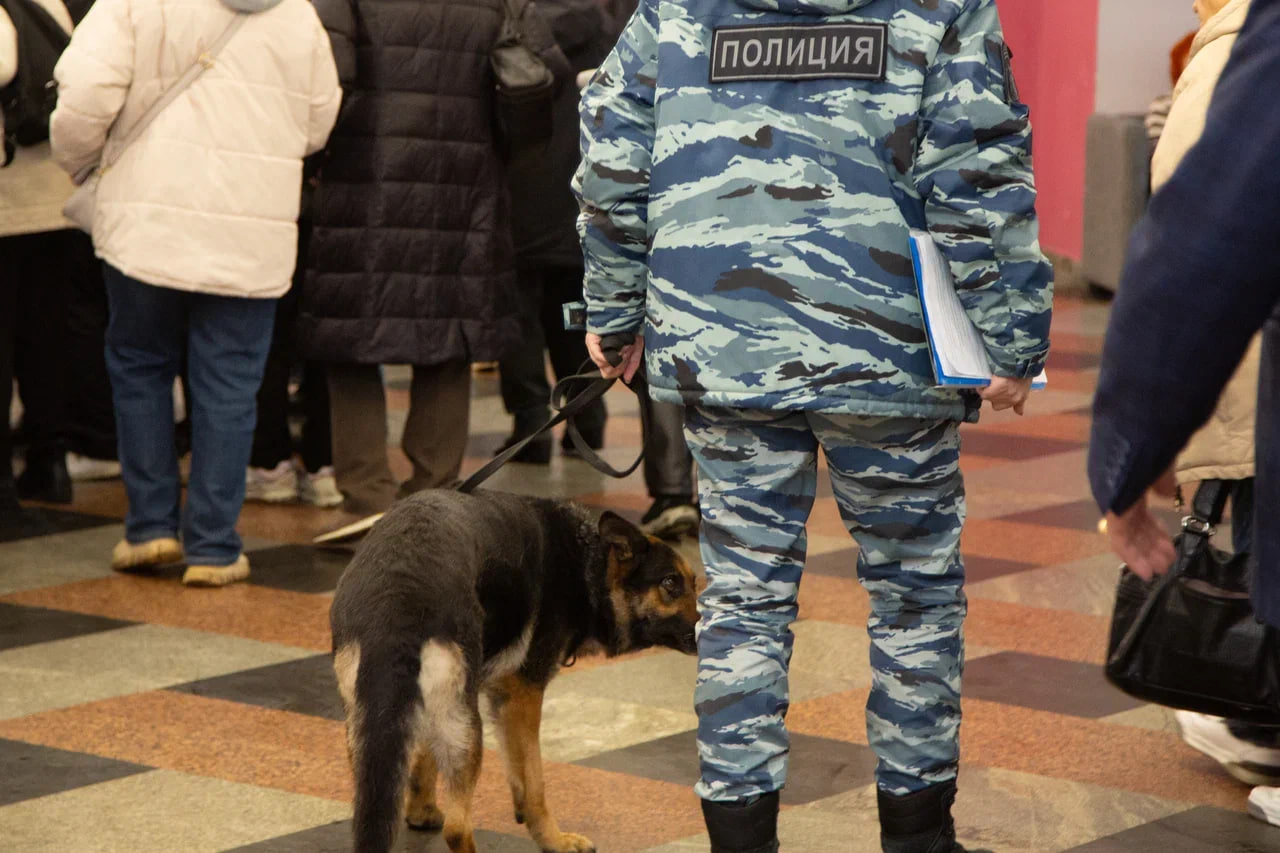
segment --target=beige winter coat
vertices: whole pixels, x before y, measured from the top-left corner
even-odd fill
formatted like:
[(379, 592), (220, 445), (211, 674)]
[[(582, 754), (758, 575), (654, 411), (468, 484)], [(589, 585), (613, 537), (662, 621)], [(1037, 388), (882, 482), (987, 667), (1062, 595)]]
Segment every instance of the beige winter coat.
[[(71, 226), (60, 213), (72, 188), (68, 183), (65, 175), (52, 160), (48, 143), (16, 149), (13, 163), (0, 170), (0, 236), (6, 236), (63, 229)], [(6, 12), (0, 7), (0, 88), (10, 83), (17, 70), (18, 49), (16, 29)], [(62, 0), (36, 0), (69, 34), (72, 30), (72, 20)], [(0, 135), (5, 126), (0, 114)]]
[[(1205, 23), (1193, 42), (1189, 62), (1175, 88), (1173, 104), (1152, 160), (1152, 189), (1157, 190), (1173, 175), (1182, 159), (1201, 137), (1214, 90), (1248, 13), (1251, 0), (1231, 0), (1228, 4)], [(1210, 479), (1242, 479), (1254, 476), (1254, 425), (1259, 378), (1261, 338), (1254, 340), (1244, 361), (1228, 384), (1209, 423), (1193, 437), (1176, 463), (1177, 480), (1181, 483)]]
[(93, 235), (98, 256), (131, 277), (147, 283), (189, 291), (244, 297), (276, 297), (288, 291), (294, 269), (303, 157), (322, 148), (336, 120), (341, 93), (328, 37), (309, 0), (188, 0), (98, 0), (74, 34), (55, 71), (60, 97), (50, 125), (54, 154), (60, 165), (73, 176), (94, 165), (122, 128), (127, 130), (227, 27), (236, 8), (253, 12), (206, 72), (166, 108), (101, 178)]

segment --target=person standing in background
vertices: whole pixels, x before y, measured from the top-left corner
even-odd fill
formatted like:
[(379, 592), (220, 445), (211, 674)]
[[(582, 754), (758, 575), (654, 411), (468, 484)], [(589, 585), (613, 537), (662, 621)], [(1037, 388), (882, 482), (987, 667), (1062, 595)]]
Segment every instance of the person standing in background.
[[(505, 409), (514, 417), (513, 432), (498, 453), (535, 432), (548, 421), (550, 390), (543, 353), (548, 353), (556, 380), (579, 373), (588, 359), (582, 331), (566, 330), (561, 306), (580, 300), (583, 274), (582, 256), (576, 230), (577, 204), (568, 185), (579, 161), (577, 108), (578, 94), (574, 86), (565, 84), (553, 104), (552, 135), (546, 143), (514, 147), (505, 172), (512, 202), (512, 224), (523, 332), (518, 345), (499, 361), (499, 385)], [(596, 67), (613, 45), (615, 34), (597, 0), (539, 0), (537, 7), (574, 72)], [(607, 411), (603, 398), (578, 414), (574, 422), (591, 449), (602, 448)], [(552, 435), (546, 434), (529, 443), (512, 461), (539, 464), (549, 463), (552, 450)], [(566, 433), (561, 445), (567, 455), (577, 452)]]
[[(1143, 579), (1167, 572), (1176, 557), (1169, 533), (1149, 510), (1147, 491), (1157, 482), (1170, 479), (1175, 461), (1191, 437), (1211, 419), (1223, 391), (1246, 358), (1261, 330), (1262, 346), (1255, 412), (1254, 519), (1249, 545), (1252, 561), (1252, 603), (1259, 622), (1280, 629), (1280, 528), (1272, 522), (1280, 500), (1280, 275), (1280, 174), (1275, 167), (1275, 152), (1280, 146), (1280, 115), (1272, 106), (1280, 82), (1280, 0), (1254, 0), (1217, 82), (1199, 136), (1155, 197), (1132, 237), (1127, 264), (1108, 327), (1094, 405), (1088, 464), (1091, 487), (1114, 551)], [(1277, 765), (1277, 743), (1251, 743), (1227, 725), (1183, 730), (1223, 764), (1247, 763), (1267, 772)], [(1249, 795), (1249, 813), (1280, 826), (1280, 787), (1260, 786)], [(1209, 58), (1219, 51), (1213, 18), (1201, 50)], [(1229, 4), (1219, 15), (1233, 13)]]
[(305, 261), (310, 241), (317, 155), (306, 162), (298, 230), (298, 265), (291, 290), (278, 303), (271, 347), (258, 396), (258, 417), (249, 469), (246, 474), (246, 501), (277, 503), (297, 500), (316, 507), (327, 508), (341, 505), (344, 499), (337, 488), (332, 463), (331, 418), (327, 380), (323, 363), (312, 360), (301, 360), (301, 379), (299, 389), (302, 419), (299, 453), (301, 465), (294, 464), (294, 442), (290, 428), (290, 382), (298, 360), (295, 329), (301, 288), (305, 287)]
[[(92, 243), (65, 220), (60, 211), (72, 189), (50, 156), (44, 132), (26, 138), (34, 129), (17, 125), (18, 116), (0, 116), (0, 135), (4, 142), (0, 173), (0, 304), (0, 389), (5, 417), (0, 452), (0, 513), (16, 520), (19, 512), (17, 497), (55, 503), (71, 503), (72, 485), (67, 468), (69, 405), (68, 387), (78, 366), (68, 358), (69, 308), (84, 276), (93, 274), (94, 263)], [(18, 80), (20, 52), (28, 52), (25, 71), (48, 73), (74, 23), (62, 0), (36, 0), (13, 8), (14, 18), (0, 5), (0, 88), (14, 84), (26, 98), (40, 81)], [(13, 452), (9, 418), (13, 380), (17, 378), (23, 405), (24, 470), (15, 483), (11, 466)]]
[[(183, 583), (217, 587), (247, 578), (250, 568), (235, 527), (242, 505), (255, 419), (255, 400), (271, 338), (276, 298), (288, 290), (296, 261), (297, 223), (303, 157), (323, 147), (337, 115), (341, 94), (328, 38), (308, 0), (98, 0), (82, 22), (57, 66), (58, 104), (50, 122), (53, 156), (70, 175), (83, 175), (196, 61), (205, 63), (205, 72), (175, 97), (100, 177), (92, 227), (95, 251), (104, 262), (110, 314), (106, 343), (128, 507), (125, 538), (113, 551), (112, 568), (126, 572), (187, 558)], [(174, 440), (172, 390), (186, 350), (193, 447), (186, 506), (180, 509), (181, 490)], [(201, 54), (243, 14), (241, 25), (211, 63)]]
[[(385, 511), (399, 495), (453, 483), (459, 473), (467, 444), (472, 362), (497, 360), (520, 336), (509, 207), (494, 126), (494, 81), (488, 58), (504, 17), (502, 0), (398, 2), (394, 0), (317, 0), (316, 5), (331, 39), (347, 100), (323, 161), (298, 328), (302, 356), (326, 362), (329, 379), (335, 476), (348, 514), (367, 517)], [(388, 462), (386, 403), (380, 364), (413, 365), (409, 412), (401, 444), (412, 465), (412, 477), (402, 485), (394, 479)]]
[[(1255, 475), (1255, 426), (1262, 343), (1258, 334), (1220, 397), (1210, 421), (1192, 437), (1175, 462), (1175, 479), (1180, 489), (1190, 489), (1203, 480), (1226, 481), (1230, 487), (1232, 542), (1234, 553), (1250, 553), (1253, 546)], [(1203, 24), (1189, 48), (1188, 61), (1174, 91), (1172, 105), (1152, 161), (1152, 192), (1158, 192), (1171, 178), (1186, 155), (1202, 137), (1213, 94), (1248, 15), (1252, 0), (1196, 0), (1195, 9)], [(1175, 714), (1185, 742), (1219, 762), (1230, 774), (1244, 782), (1269, 788), (1271, 793), (1260, 791), (1252, 800), (1269, 799), (1273, 812), (1280, 816), (1280, 728), (1254, 725), (1187, 711), (1179, 711)], [(1205, 282), (1207, 294), (1217, 282)]]

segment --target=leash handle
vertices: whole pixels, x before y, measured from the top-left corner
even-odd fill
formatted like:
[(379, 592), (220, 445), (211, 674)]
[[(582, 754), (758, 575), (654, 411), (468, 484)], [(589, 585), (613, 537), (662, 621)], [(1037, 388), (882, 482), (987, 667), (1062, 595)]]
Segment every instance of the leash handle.
[[(553, 389), (550, 403), (556, 414), (542, 427), (496, 456), (455, 488), (462, 493), (470, 493), (518, 454), (530, 443), (560, 423), (567, 421), (567, 431), (572, 442), (582, 458), (598, 470), (614, 478), (623, 478), (635, 471), (643, 460), (643, 449), (633, 464), (624, 470), (615, 469), (606, 462), (589, 446), (576, 427), (574, 417), (589, 405), (603, 396), (618, 379), (606, 379), (596, 374), (579, 374), (559, 380)], [(622, 348), (633, 342), (635, 338), (633, 334), (617, 333), (601, 337), (602, 351), (610, 364), (616, 366), (622, 362)], [(569, 383), (587, 381), (590, 385), (567, 403), (563, 402)], [(648, 393), (643, 374), (636, 374), (629, 386), (638, 394)], [(646, 406), (641, 405), (642, 436), (647, 435), (649, 430)]]
[(577, 380), (589, 380), (591, 384), (551, 418), (548, 422), (534, 432), (496, 456), (455, 488), (462, 493), (469, 493), (490, 477), (505, 464), (517, 455), (531, 442), (555, 426), (573, 417), (602, 396), (612, 387), (616, 380), (603, 378), (599, 376), (582, 375), (567, 378), (556, 385), (557, 390), (565, 382)]
[[(597, 470), (611, 477), (620, 479), (628, 476), (640, 466), (644, 457), (643, 445), (640, 453), (632, 464), (625, 469), (616, 469), (603, 459), (584, 439), (577, 428), (575, 420), (571, 417), (568, 421), (566, 430), (581, 458)], [(557, 383), (553, 391), (551, 404), (553, 408), (560, 409), (562, 396), (568, 391), (562, 390), (566, 384), (577, 379), (588, 378), (579, 376), (566, 378)], [(649, 393), (643, 372), (637, 372), (629, 386), (639, 397)], [(642, 439), (649, 434), (648, 408), (641, 403), (640, 408)], [(576, 398), (565, 405), (566, 409), (577, 402)], [(596, 380), (612, 383), (616, 380)]]

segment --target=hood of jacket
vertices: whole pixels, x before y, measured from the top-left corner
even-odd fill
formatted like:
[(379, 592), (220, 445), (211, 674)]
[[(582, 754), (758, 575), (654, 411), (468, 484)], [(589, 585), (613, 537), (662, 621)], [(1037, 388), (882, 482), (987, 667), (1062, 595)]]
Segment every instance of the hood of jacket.
[(222, 4), (235, 11), (253, 14), (266, 11), (280, 4), (283, 0), (219, 0)]
[(1248, 15), (1252, 0), (1229, 0), (1231, 1), (1208, 20), (1197, 33), (1193, 41), (1188, 61), (1214, 40), (1227, 36), (1236, 35), (1241, 31)]
[(778, 12), (785, 14), (821, 16), (849, 14), (877, 0), (737, 0), (740, 5), (750, 9), (763, 11)]

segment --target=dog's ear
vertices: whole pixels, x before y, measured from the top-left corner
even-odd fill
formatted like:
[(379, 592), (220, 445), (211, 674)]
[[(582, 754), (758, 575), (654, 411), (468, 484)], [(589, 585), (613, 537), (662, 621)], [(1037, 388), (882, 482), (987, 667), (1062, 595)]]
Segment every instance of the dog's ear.
[(600, 535), (608, 546), (613, 557), (612, 565), (625, 572), (630, 570), (636, 563), (638, 559), (648, 548), (649, 542), (642, 532), (633, 524), (612, 512), (605, 511), (600, 518), (598, 528)]

